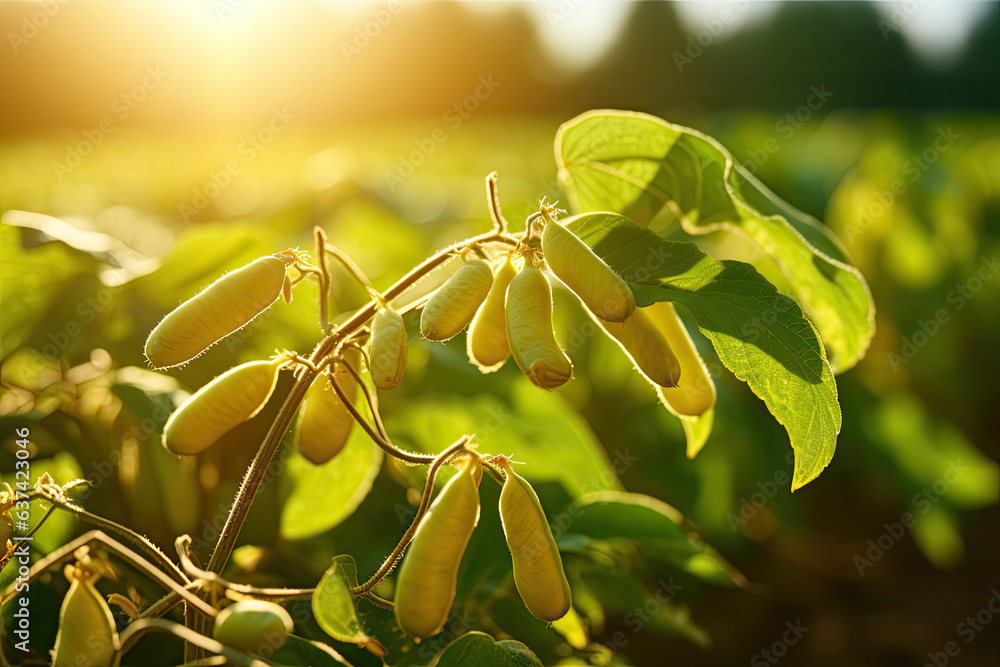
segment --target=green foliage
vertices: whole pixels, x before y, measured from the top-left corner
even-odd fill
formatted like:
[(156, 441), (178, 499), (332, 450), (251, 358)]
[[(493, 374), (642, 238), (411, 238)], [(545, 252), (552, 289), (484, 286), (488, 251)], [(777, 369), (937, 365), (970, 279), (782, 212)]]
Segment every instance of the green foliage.
[(772, 414), (787, 428), (796, 457), (793, 491), (814, 479), (831, 461), (841, 420), (835, 382), (822, 344), (811, 323), (791, 299), (781, 294), (747, 263), (714, 260), (690, 244), (666, 241), (619, 215), (598, 213), (578, 215), (566, 224), (628, 281), (641, 308), (663, 300), (680, 303), (693, 313), (701, 331), (710, 338), (722, 362), (764, 400)]
[(616, 211), (661, 234), (672, 231), (678, 222), (687, 234), (700, 235), (719, 230), (745, 235), (777, 263), (790, 282), (804, 310), (809, 313), (823, 337), (836, 373), (849, 369), (862, 358), (874, 332), (874, 304), (862, 275), (849, 263), (841, 242), (822, 224), (777, 198), (712, 138), (647, 115), (627, 112), (591, 111), (563, 125), (556, 138), (556, 155), (561, 179), (577, 209), (584, 211)]

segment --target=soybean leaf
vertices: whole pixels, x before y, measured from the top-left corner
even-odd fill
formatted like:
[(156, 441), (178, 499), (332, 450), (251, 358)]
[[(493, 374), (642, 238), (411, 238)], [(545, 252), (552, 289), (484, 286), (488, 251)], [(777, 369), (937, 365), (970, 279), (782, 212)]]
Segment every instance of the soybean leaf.
[(379, 656), (385, 656), (385, 648), (365, 630), (364, 616), (358, 612), (350, 589), (357, 586), (357, 567), (353, 558), (348, 555), (334, 557), (332, 566), (327, 570), (316, 588), (312, 602), (312, 608), (317, 622), (324, 631), (336, 640), (355, 644), (365, 648)]
[(655, 498), (641, 494), (609, 491), (589, 495), (582, 499), (568, 529), (570, 533), (600, 540), (625, 539), (633, 541), (650, 554), (664, 559), (687, 572), (712, 583), (746, 585), (746, 578), (727, 562), (712, 548), (702, 542), (683, 528), (684, 518), (678, 510)]
[(837, 374), (854, 366), (864, 355), (874, 333), (874, 304), (863, 276), (850, 263), (845, 249), (830, 228), (779, 199), (736, 161), (728, 151), (710, 137), (645, 114), (616, 111), (590, 111), (562, 125), (557, 134), (555, 148), (560, 180), (574, 206), (580, 211), (619, 211), (642, 225), (663, 229), (678, 221), (686, 233), (698, 235), (721, 230), (745, 236), (775, 261), (788, 279), (802, 308), (812, 317), (830, 353), (831, 364)]
[(841, 422), (836, 384), (822, 343), (814, 327), (793, 300), (779, 292), (751, 266), (742, 262), (714, 260), (690, 243), (667, 241), (620, 215), (611, 213), (592, 213), (569, 218), (565, 224), (629, 283), (640, 308), (668, 300), (683, 305), (692, 313), (699, 328), (712, 342), (721, 361), (761, 399), (775, 418), (786, 428), (796, 457), (792, 491), (815, 479), (832, 459)]
[(355, 426), (343, 450), (326, 464), (316, 465), (297, 455), (289, 460), (286, 478), (290, 490), (281, 515), (281, 532), (287, 539), (300, 539), (312, 536), (329, 530), (351, 515), (368, 494), (380, 469), (383, 456), (382, 452), (360, 427)]
[(446, 648), (437, 663), (437, 667), (465, 667), (469, 665), (480, 667), (541, 667), (542, 664), (531, 650), (523, 644), (514, 640), (495, 641), (491, 636), (481, 632), (469, 632), (459, 637)]
[[(389, 428), (397, 438), (422, 451), (433, 452), (440, 451), (442, 444), (452, 442), (465, 433), (474, 433), (482, 451), (510, 454), (517, 460), (525, 463), (524, 472), (532, 481), (552, 480), (558, 482), (574, 497), (586, 492), (622, 488), (606, 452), (588, 425), (561, 395), (540, 391), (525, 378), (519, 378), (495, 392), (459, 397), (440, 394), (427, 394), (399, 405), (389, 417)], [(612, 454), (625, 465), (631, 464), (626, 451)]]

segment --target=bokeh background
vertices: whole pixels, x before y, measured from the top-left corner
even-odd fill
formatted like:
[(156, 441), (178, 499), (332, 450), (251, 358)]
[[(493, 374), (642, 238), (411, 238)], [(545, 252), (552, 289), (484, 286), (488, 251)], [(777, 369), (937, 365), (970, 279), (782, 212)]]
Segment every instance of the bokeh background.
[[(698, 341), (720, 390), (715, 433), (695, 460), (685, 459), (683, 432), (607, 341), (593, 338), (571, 342), (578, 378), (550, 396), (533, 392), (512, 365), (485, 379), (466, 363), (461, 338), (446, 346), (414, 341), (403, 387), (382, 399), (388, 426), (399, 444), (434, 451), (462, 432), (477, 431), (485, 449), (520, 456), (555, 522), (568, 502), (588, 492), (619, 488), (659, 498), (680, 510), (744, 579), (680, 563), (656, 543), (562, 541), (589, 641), (531, 622), (512, 597), (495, 520), (485, 518), (462, 573), (463, 624), (527, 642), (546, 664), (723, 665), (988, 665), (1000, 655), (997, 591), (1000, 326), (1000, 8), (985, 2), (616, 3), (579, 0), (545, 3), (375, 3), (216, 1), (0, 2), (0, 277), (0, 373), (0, 472), (13, 482), (16, 427), (31, 428), (33, 473), (92, 480), (84, 506), (138, 530), (166, 548), (184, 531), (205, 554), (276, 404), (196, 460), (178, 462), (158, 446), (159, 432), (174, 404), (230, 366), (286, 348), (309, 351), (318, 337), (313, 283), (186, 368), (163, 374), (148, 372), (141, 353), (145, 335), (166, 312), (226, 271), (287, 247), (309, 248), (317, 224), (383, 288), (437, 248), (489, 228), (482, 179), (497, 169), (505, 214), (517, 226), (544, 196), (559, 198), (551, 141), (559, 124), (592, 107), (645, 111), (714, 135), (780, 196), (838, 231), (875, 295), (878, 332), (865, 360), (838, 379), (844, 422), (833, 464), (794, 497), (774, 476), (791, 471), (787, 437), (758, 399), (724, 370), (703, 338)], [(351, 553), (365, 572), (374, 570), (412, 514), (405, 490), (419, 483), (414, 471), (385, 463), (359, 435), (349, 444), (350, 467), (315, 471), (285, 447), (251, 514), (228, 576), (265, 585), (313, 586), (336, 553)], [(33, 588), (35, 664), (44, 664), (66, 582), (58, 573)], [(128, 664), (178, 664), (177, 643), (152, 637), (129, 654)], [(37, 535), (41, 554), (88, 528), (58, 514)], [(361, 305), (365, 293), (340, 272), (333, 287), (335, 313)], [(123, 565), (124, 576), (107, 589), (154, 600), (156, 591)], [(718, 256), (749, 259), (752, 250), (711, 236), (696, 240)], [(565, 294), (556, 294), (561, 333), (584, 316)], [(301, 633), (321, 637), (305, 608), (297, 608)], [(789, 625), (808, 628), (799, 640), (779, 646)], [(372, 664), (363, 653), (339, 646), (357, 664)], [(916, 518), (911, 528), (896, 528), (906, 512)], [(23, 662), (5, 640), (4, 659)]]

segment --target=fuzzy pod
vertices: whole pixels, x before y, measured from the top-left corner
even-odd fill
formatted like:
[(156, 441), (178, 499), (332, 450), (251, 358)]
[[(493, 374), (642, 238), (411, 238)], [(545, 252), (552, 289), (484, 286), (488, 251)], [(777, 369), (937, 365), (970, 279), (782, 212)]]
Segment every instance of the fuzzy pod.
[(61, 606), (58, 632), (52, 654), (52, 666), (57, 667), (75, 667), (82, 664), (92, 667), (111, 667), (120, 644), (114, 619), (107, 603), (89, 579), (71, 577), (70, 588)]
[(639, 371), (655, 384), (661, 387), (671, 388), (677, 386), (682, 373), (680, 362), (663, 333), (656, 325), (645, 310), (639, 308), (625, 322), (617, 323), (600, 321), (600, 324), (605, 331), (615, 338)]
[(472, 320), (477, 311), (489, 293), (493, 282), (493, 274), (488, 264), (481, 260), (473, 260), (463, 264), (434, 294), (423, 307), (420, 320), (421, 334), (429, 341), (447, 341), (462, 331)]
[(431, 505), (418, 527), (400, 568), (396, 583), (395, 615), (400, 628), (409, 635), (422, 639), (435, 635), (443, 628), (455, 597), (458, 571), (464, 552), (479, 518), (480, 508), (478, 486), (482, 465), (471, 457), (448, 482)]
[(506, 332), (511, 351), (516, 363), (532, 382), (543, 389), (550, 390), (563, 384), (572, 377), (573, 364), (555, 340), (552, 322), (552, 300), (551, 287), (542, 271), (533, 267), (525, 267), (511, 280), (506, 297)]
[(166, 316), (151, 332), (145, 344), (145, 356), (154, 368), (168, 368), (186, 363), (223, 338), (243, 327), (265, 310), (281, 295), (286, 278), (286, 254), (260, 258), (221, 277), (194, 297), (186, 301)]
[(505, 305), (508, 286), (517, 273), (508, 255), (497, 267), (489, 293), (472, 320), (467, 338), (467, 353), (471, 362), (477, 366), (482, 373), (490, 373), (499, 369), (511, 354), (507, 338)]
[(657, 388), (660, 399), (671, 412), (679, 417), (691, 418), (700, 416), (714, 406), (716, 399), (716, 389), (708, 371), (691, 338), (670, 302), (662, 302), (643, 309), (662, 334), (675, 355), (680, 365), (681, 373), (677, 386), (670, 388), (661, 386)]
[(507, 475), (500, 496), (499, 507), (503, 529), (512, 556), (515, 585), (527, 608), (535, 617), (548, 622), (553, 622), (563, 617), (571, 608), (571, 593), (560, 555), (555, 543), (549, 524), (535, 492), (528, 482), (513, 471), (509, 463), (505, 459), (502, 464)]
[(245, 599), (228, 606), (219, 613), (214, 622), (213, 637), (222, 644), (243, 651), (261, 655), (269, 655), (284, 645), (294, 626), (292, 619), (287, 611), (279, 605), (268, 601)]
[(401, 381), (406, 366), (408, 340), (405, 325), (401, 316), (388, 306), (378, 312), (372, 320), (370, 348), (369, 352), (371, 363), (370, 371), (373, 383), (380, 389), (389, 390), (394, 389)]
[(589, 310), (602, 319), (611, 322), (624, 322), (634, 311), (636, 306), (635, 299), (627, 283), (583, 242), (561, 224), (550, 219), (546, 224), (541, 239), (542, 248), (547, 264), (554, 274), (582, 300)]
[(169, 451), (179, 455), (192, 455), (200, 453), (217, 441), (230, 430), (253, 417), (265, 406), (275, 387), (282, 358), (272, 360), (251, 362), (236, 367), (219, 376), (196, 392), (170, 416), (164, 428), (162, 442)]
[[(312, 463), (319, 465), (329, 461), (344, 448), (354, 425), (354, 418), (330, 383), (331, 374), (325, 371), (317, 376), (308, 389), (299, 411), (294, 438), (296, 446), (304, 457)], [(357, 383), (352, 373), (341, 363), (337, 363), (331, 375), (347, 396), (352, 402), (357, 396)], [(355, 350), (349, 350), (344, 360), (359, 369), (360, 354)]]

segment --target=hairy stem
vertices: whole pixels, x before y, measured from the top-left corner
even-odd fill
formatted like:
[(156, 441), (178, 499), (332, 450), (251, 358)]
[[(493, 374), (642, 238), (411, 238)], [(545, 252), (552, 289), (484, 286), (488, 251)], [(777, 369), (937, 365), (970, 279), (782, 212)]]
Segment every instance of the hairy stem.
[(319, 311), (321, 327), (324, 335), (330, 335), (330, 328), (328, 311), (331, 280), (325, 249), (327, 238), (325, 231), (317, 225), (314, 230), (317, 260), (319, 264)]
[(246, 654), (227, 647), (217, 641), (178, 624), (160, 619), (146, 619), (135, 620), (121, 634), (121, 646), (115, 656), (120, 659), (137, 641), (145, 633), (153, 630), (171, 634), (206, 651), (223, 656), (229, 661), (235, 664), (253, 667), (268, 667), (272, 664), (252, 657)]

